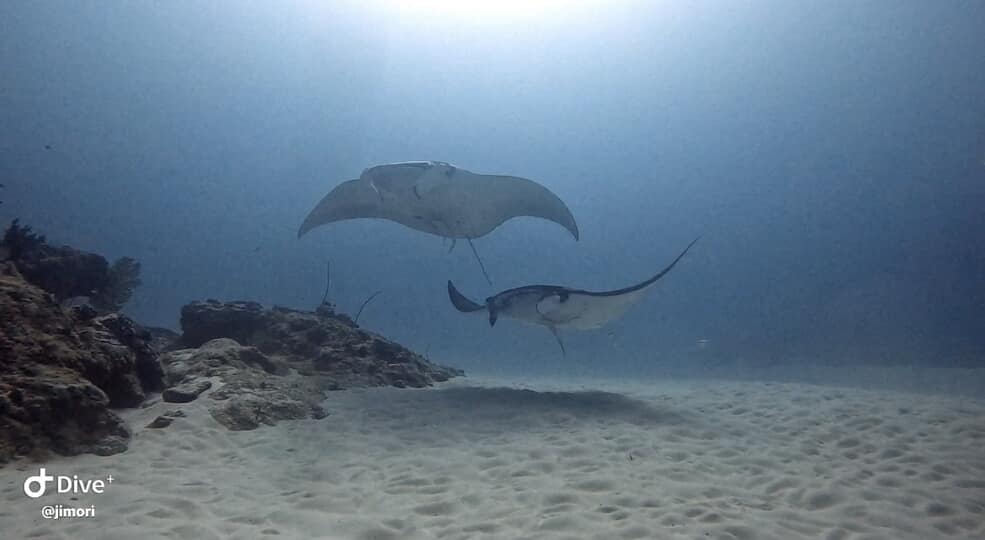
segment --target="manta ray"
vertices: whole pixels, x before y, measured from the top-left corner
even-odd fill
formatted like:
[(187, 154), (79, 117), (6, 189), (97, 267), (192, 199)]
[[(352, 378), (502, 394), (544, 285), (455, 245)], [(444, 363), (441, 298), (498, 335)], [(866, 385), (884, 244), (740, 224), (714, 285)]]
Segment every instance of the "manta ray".
[(616, 290), (604, 291), (590, 291), (555, 285), (529, 285), (503, 291), (487, 298), (484, 305), (473, 301), (460, 293), (451, 281), (446, 282), (451, 304), (460, 312), (475, 313), (486, 309), (490, 326), (494, 326), (500, 314), (525, 323), (545, 326), (550, 330), (565, 356), (565, 348), (558, 332), (560, 328), (571, 328), (579, 330), (598, 329), (622, 315), (642, 298), (646, 291), (673, 268), (696, 242), (697, 237), (665, 268), (655, 275), (637, 284)]
[(578, 240), (579, 231), (572, 213), (561, 199), (547, 188), (529, 179), (512, 176), (478, 174), (445, 162), (435, 161), (411, 161), (379, 165), (365, 169), (358, 178), (341, 183), (323, 198), (305, 218), (298, 231), (298, 239), (313, 228), (333, 222), (363, 218), (378, 218), (393, 221), (416, 230), (451, 239), (453, 249), (458, 238), (467, 240), (487, 280), (492, 283), (471, 240), (484, 236), (511, 218), (525, 216), (547, 219), (562, 226)]

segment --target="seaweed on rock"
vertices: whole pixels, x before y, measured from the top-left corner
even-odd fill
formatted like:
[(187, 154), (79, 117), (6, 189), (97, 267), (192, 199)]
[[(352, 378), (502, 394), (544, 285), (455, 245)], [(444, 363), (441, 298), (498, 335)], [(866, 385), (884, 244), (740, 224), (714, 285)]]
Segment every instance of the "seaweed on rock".
[(109, 268), (104, 286), (97, 290), (90, 298), (90, 303), (100, 312), (115, 312), (120, 310), (132, 296), (134, 289), (142, 283), (139, 277), (141, 264), (131, 257), (122, 257), (114, 262)]
[(60, 302), (77, 298), (88, 298), (92, 307), (102, 314), (119, 311), (131, 297), (135, 288), (142, 284), (139, 276), (141, 268), (139, 262), (129, 257), (122, 257), (110, 265), (103, 256), (66, 246), (57, 247), (47, 244), (45, 236), (34, 233), (30, 226), (22, 226), (18, 219), (14, 219), (0, 242), (0, 260), (11, 260), (26, 280), (53, 294), (56, 300)]
[(6, 249), (8, 258), (15, 261), (36, 250), (45, 244), (46, 240), (43, 235), (39, 235), (33, 232), (30, 226), (20, 226), (19, 219), (15, 218), (5, 232), (1, 244)]

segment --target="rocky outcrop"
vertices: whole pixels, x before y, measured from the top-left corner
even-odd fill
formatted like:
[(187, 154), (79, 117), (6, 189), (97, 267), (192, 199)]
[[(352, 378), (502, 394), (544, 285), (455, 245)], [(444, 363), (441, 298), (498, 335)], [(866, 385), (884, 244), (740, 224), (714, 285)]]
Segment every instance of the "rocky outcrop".
[(180, 348), (179, 343), (181, 335), (169, 329), (165, 328), (149, 326), (144, 326), (145, 330), (149, 333), (151, 338), (150, 345), (151, 349), (159, 353)]
[(207, 380), (194, 380), (168, 388), (162, 393), (162, 398), (165, 402), (174, 403), (185, 403), (193, 401), (201, 394), (212, 387), (212, 383)]
[(316, 378), (293, 373), (280, 359), (268, 357), (254, 347), (244, 346), (229, 338), (219, 338), (205, 343), (199, 348), (174, 351), (162, 356), (170, 388), (164, 392), (174, 389), (185, 389), (179, 395), (185, 397), (196, 391), (200, 394), (212, 386), (210, 379), (218, 379), (222, 386), (208, 394), (208, 409), (216, 420), (232, 430), (254, 429), (264, 424), (270, 425), (279, 420), (324, 417), (325, 413), (318, 404), (324, 399), (324, 383)]
[(6, 230), (0, 243), (0, 252), (14, 264), (24, 279), (50, 293), (60, 302), (81, 297), (86, 298), (95, 309), (102, 313), (116, 312), (129, 300), (135, 288), (141, 284), (139, 277), (140, 264), (129, 256), (118, 259), (111, 265), (102, 255), (83, 251), (67, 246), (53, 246), (48, 244), (44, 236), (34, 233), (29, 226), (21, 226), (16, 218)]
[[(161, 328), (145, 329), (116, 311), (139, 283), (139, 263), (124, 257), (110, 266), (103, 257), (65, 246), (54, 247), (15, 220), (0, 239), (0, 465), (18, 456), (54, 452), (67, 455), (89, 452), (106, 455), (125, 450), (131, 433), (112, 409), (139, 406), (153, 392), (162, 391), (161, 400), (178, 406), (144, 427), (162, 429), (184, 414), (180, 405), (205, 399), (215, 420), (234, 430), (251, 429), (280, 420), (327, 416), (320, 406), (325, 391), (360, 386), (424, 387), (464, 374), (459, 370), (437, 365), (382, 336), (358, 327), (350, 317), (336, 313), (329, 303), (312, 313), (276, 307), (269, 310), (254, 302), (197, 302), (184, 307), (181, 315), (182, 335)], [(79, 296), (89, 297), (89, 302), (70, 307)]]
[(222, 302), (210, 299), (204, 302), (193, 302), (182, 307), (180, 320), (182, 335), (182, 343), (188, 347), (197, 347), (208, 341), (218, 338), (229, 338), (241, 343), (247, 343), (268, 325), (267, 313), (259, 303), (246, 301)]
[(16, 456), (52, 451), (66, 455), (88, 452), (108, 455), (124, 450), (130, 433), (111, 408), (138, 406), (150, 393), (164, 388), (163, 371), (149, 343), (150, 336), (126, 317), (115, 313), (99, 316), (85, 309), (66, 309), (60, 306), (53, 295), (26, 281), (13, 263), (0, 263), (0, 464)]
[(25, 255), (17, 261), (18, 268), (26, 280), (53, 294), (58, 301), (74, 297), (89, 296), (105, 285), (109, 269), (109, 263), (105, 258), (97, 254), (80, 251), (66, 246), (58, 247), (45, 245)]
[(184, 412), (179, 410), (170, 410), (155, 418), (155, 419), (145, 427), (152, 429), (159, 429), (167, 427), (172, 424), (175, 418), (181, 418), (186, 416)]
[(194, 302), (183, 307), (181, 317), (184, 346), (194, 347), (215, 338), (230, 338), (245, 346), (252, 346), (262, 353), (276, 359), (276, 364), (293, 369), (304, 375), (318, 375), (326, 377), (338, 388), (358, 386), (392, 386), (421, 388), (465, 374), (460, 370), (431, 363), (423, 357), (380, 335), (358, 327), (347, 315), (336, 313), (330, 304), (323, 304), (315, 313), (279, 307), (267, 309), (253, 302), (221, 302), (210, 300), (205, 302)]
[(361, 386), (425, 387), (464, 374), (461, 370), (438, 365), (379, 335), (360, 328), (347, 316), (335, 313), (330, 305), (324, 303), (315, 313), (276, 307), (268, 310), (253, 302), (221, 302), (210, 300), (186, 305), (182, 310), (181, 321), (183, 333), (178, 343), (169, 347), (186, 347), (162, 354), (168, 384), (177, 389), (176, 395), (184, 399), (196, 391), (203, 393), (206, 379), (217, 379), (222, 384), (205, 394), (211, 414), (219, 422), (233, 430), (251, 429), (285, 419), (318, 418), (326, 415), (319, 405), (326, 391)]

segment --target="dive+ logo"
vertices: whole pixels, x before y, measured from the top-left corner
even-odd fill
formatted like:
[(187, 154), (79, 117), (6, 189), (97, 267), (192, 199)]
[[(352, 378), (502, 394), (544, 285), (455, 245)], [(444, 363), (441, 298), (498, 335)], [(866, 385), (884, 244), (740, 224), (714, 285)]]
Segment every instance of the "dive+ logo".
[(90, 493), (103, 494), (107, 483), (111, 485), (114, 479), (112, 475), (107, 476), (106, 480), (89, 480), (79, 479), (78, 475), (66, 476), (54, 476), (47, 474), (46, 468), (40, 467), (38, 475), (29, 476), (24, 482), (23, 487), (25, 495), (31, 498), (39, 498), (46, 493), (49, 483), (54, 482), (58, 493), (86, 494)]

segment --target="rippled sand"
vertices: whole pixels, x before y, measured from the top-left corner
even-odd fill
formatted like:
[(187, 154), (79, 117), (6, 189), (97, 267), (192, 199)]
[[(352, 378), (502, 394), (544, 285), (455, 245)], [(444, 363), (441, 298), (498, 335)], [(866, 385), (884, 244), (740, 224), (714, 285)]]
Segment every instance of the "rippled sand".
[[(604, 382), (557, 384), (467, 379), (432, 390), (380, 389), (332, 393), (326, 403), (328, 418), (285, 423), (251, 432), (229, 432), (214, 422), (199, 402), (178, 406), (160, 403), (129, 415), (136, 433), (129, 452), (113, 457), (80, 456), (47, 462), (48, 473), (116, 478), (103, 495), (82, 495), (75, 501), (57, 493), (29, 500), (20, 489), (24, 478), (38, 470), (35, 464), (18, 463), (0, 469), (0, 528), (3, 538), (103, 539), (176, 538), (487, 539), (672, 539), (979, 540), (985, 537), (985, 402), (964, 398), (783, 383), (668, 381), (652, 384)], [(95, 506), (96, 518), (46, 521), (39, 514), (44, 504)], [(187, 415), (161, 431), (141, 427), (167, 409), (183, 409)]]

